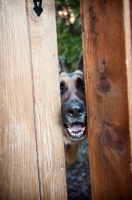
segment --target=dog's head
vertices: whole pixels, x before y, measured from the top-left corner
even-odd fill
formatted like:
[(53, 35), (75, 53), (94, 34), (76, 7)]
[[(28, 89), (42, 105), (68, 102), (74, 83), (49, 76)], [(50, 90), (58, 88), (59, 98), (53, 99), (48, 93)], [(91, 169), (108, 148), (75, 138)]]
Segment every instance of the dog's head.
[(86, 114), (85, 95), (84, 81), (83, 70), (83, 58), (81, 54), (77, 70), (71, 73), (67, 73), (62, 64), (61, 60), (59, 58), (59, 65), (60, 79), (60, 83), (61, 103), (61, 113), (62, 123), (65, 131), (64, 132), (64, 143), (66, 144), (70, 144), (76, 141), (79, 141), (85, 138), (86, 134), (85, 132), (86, 124)]

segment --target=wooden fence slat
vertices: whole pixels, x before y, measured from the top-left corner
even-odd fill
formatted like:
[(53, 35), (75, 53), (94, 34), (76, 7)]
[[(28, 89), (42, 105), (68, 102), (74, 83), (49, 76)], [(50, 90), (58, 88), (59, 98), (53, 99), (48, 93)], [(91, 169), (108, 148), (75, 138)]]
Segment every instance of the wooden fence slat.
[(25, 1), (18, 0), (16, 1), (9, 0), (5, 1), (0, 1), (0, 70), (0, 200), (35, 200), (39, 199), (39, 188), (38, 179), (37, 162), (36, 147), (34, 126), (33, 109), (32, 86), (32, 82), (30, 56), (29, 36), (27, 28), (27, 21), (26, 16)]
[(92, 188), (92, 200), (109, 200), (126, 199), (124, 200), (132, 199), (132, 176), (130, 170), (130, 146), (129, 129), (128, 108), (127, 89), (126, 66), (125, 45), (124, 22), (124, 6), (123, 1), (113, 0), (115, 1), (91, 0), (87, 1), (81, 0), (82, 29), (83, 39), (84, 65), (86, 92), (86, 100), (88, 108), (89, 124), (89, 131), (88, 135), (90, 159), (91, 180)]
[(37, 141), (38, 157), (40, 188), (41, 198), (47, 200), (55, 199), (58, 200), (66, 200), (66, 188), (65, 171), (64, 150), (62, 138), (62, 132), (60, 124), (61, 123), (60, 114), (59, 80), (58, 73), (57, 43), (56, 36), (56, 32), (55, 9), (54, 0), (48, 0), (42, 1), (43, 5), (43, 11), (39, 18), (33, 10), (34, 5), (31, 0), (28, 0), (28, 5), (29, 27), (31, 42), (32, 64), (33, 70), (34, 92), (34, 106), (36, 129)]
[(132, 48), (131, 50), (132, 42), (132, 34), (131, 36), (132, 30), (132, 0), (124, 0), (124, 20), (125, 34), (126, 50), (126, 59), (127, 73), (127, 77), (128, 99), (129, 116), (129, 120), (130, 134), (131, 151), (131, 174), (132, 172)]

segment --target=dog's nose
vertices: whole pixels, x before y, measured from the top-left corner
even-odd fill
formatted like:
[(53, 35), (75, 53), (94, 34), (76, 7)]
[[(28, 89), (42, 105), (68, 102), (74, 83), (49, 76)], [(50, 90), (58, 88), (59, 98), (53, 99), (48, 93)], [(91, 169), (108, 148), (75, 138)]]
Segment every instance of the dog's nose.
[(75, 103), (72, 102), (71, 104), (71, 101), (67, 107), (67, 114), (68, 114), (72, 117), (77, 118), (78, 117), (82, 117), (80, 116), (84, 113), (85, 109), (85, 108), (82, 102), (73, 102)]

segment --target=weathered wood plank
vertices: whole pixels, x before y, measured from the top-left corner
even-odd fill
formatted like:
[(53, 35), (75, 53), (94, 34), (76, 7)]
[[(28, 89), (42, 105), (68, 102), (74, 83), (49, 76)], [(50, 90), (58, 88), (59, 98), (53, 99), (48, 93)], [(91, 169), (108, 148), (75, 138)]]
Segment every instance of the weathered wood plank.
[(39, 199), (39, 191), (36, 148), (34, 125), (33, 110), (32, 85), (30, 48), (29, 43), (29, 36), (27, 28), (27, 22), (25, 5), (25, 1), (18, 0), (16, 1), (9, 0), (5, 1), (0, 1), (0, 199), (3, 200), (35, 200)]
[(34, 91), (34, 103), (35, 121), (37, 137), (37, 145), (39, 160), (38, 159), (39, 169), (39, 174), (40, 186), (41, 198), (47, 200), (55, 199), (58, 200), (66, 200), (66, 188), (65, 173), (64, 150), (62, 138), (62, 132), (60, 124), (60, 108), (59, 85), (58, 68), (57, 47), (56, 32), (55, 11), (54, 0), (47, 0), (43, 1), (43, 11), (39, 18), (33, 10), (34, 5), (31, 0), (28, 0), (28, 11), (30, 31), (31, 44), (32, 62), (33, 71)]
[(114, 0), (116, 1), (109, 0), (105, 1), (101, 0), (88, 0), (90, 1), (81, 0), (81, 11), (83, 26), (82, 24), (84, 59), (84, 66), (86, 86), (86, 99), (89, 112), (89, 132), (88, 136), (89, 142), (90, 162), (91, 172), (92, 194), (92, 198), (98, 200), (102, 200), (132, 199), (132, 176), (130, 170), (130, 145), (129, 130), (128, 107), (127, 90), (126, 67), (125, 46), (124, 23), (124, 8), (123, 1)]

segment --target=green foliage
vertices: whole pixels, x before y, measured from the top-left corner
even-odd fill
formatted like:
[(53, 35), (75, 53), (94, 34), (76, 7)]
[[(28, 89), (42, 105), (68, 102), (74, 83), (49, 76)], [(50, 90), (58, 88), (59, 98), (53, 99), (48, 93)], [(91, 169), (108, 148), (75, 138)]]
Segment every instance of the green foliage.
[[(76, 68), (79, 57), (82, 50), (81, 28), (80, 15), (80, 7), (79, 0), (74, 1), (72, 0), (56, 0), (56, 10), (57, 30), (57, 35), (58, 49), (58, 53), (61, 59), (65, 66), (69, 69), (74, 69)], [(71, 17), (73, 20), (75, 17), (75, 21), (71, 21)]]

